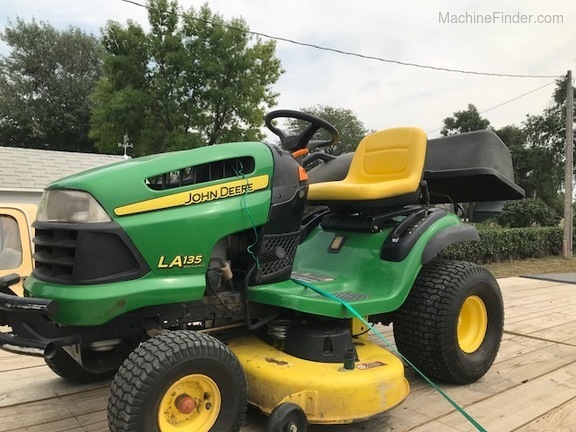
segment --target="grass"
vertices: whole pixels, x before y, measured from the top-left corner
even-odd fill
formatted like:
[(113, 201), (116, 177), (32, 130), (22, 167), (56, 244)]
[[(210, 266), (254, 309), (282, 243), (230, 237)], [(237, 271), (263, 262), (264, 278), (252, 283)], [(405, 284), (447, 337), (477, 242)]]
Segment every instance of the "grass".
[(576, 258), (568, 260), (560, 256), (551, 256), (543, 258), (520, 260), (486, 264), (484, 266), (492, 272), (496, 278), (510, 277), (524, 275), (535, 274), (558, 273), (576, 273)]

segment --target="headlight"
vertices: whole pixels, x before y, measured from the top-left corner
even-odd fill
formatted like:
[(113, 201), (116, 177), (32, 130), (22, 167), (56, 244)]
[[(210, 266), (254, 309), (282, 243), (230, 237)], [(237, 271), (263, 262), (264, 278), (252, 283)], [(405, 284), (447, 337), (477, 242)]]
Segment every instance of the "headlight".
[(82, 223), (89, 223), (108, 222), (112, 220), (105, 211), (91, 195), (85, 192), (72, 190), (46, 190), (43, 195), (40, 203), (37, 215), (37, 220), (41, 222)]

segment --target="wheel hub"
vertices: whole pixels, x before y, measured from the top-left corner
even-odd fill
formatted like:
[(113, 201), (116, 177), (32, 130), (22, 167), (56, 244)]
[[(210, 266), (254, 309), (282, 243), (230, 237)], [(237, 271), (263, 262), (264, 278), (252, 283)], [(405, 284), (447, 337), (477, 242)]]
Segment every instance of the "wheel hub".
[(186, 414), (190, 414), (196, 409), (197, 405), (196, 401), (192, 398), (186, 394), (180, 394), (176, 399), (176, 407), (181, 413)]
[(458, 343), (461, 350), (469, 354), (477, 350), (481, 345), (486, 335), (488, 324), (488, 317), (486, 307), (482, 299), (478, 296), (472, 295), (465, 300), (460, 311), (457, 328)]
[(167, 390), (161, 400), (158, 410), (158, 419), (159, 429), (165, 432), (174, 432), (186, 430), (193, 430), (199, 432), (208, 432), (215, 424), (221, 409), (221, 393), (216, 383), (209, 376), (198, 374), (191, 374), (183, 377), (173, 383)]

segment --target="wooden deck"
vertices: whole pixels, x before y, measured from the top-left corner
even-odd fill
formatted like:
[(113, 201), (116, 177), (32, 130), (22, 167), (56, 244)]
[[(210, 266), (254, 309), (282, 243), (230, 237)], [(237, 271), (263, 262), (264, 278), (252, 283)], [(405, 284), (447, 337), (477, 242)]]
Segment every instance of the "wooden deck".
[[(493, 367), (483, 379), (469, 386), (440, 386), (488, 431), (576, 431), (576, 285), (558, 283), (520, 278), (507, 278), (499, 281), (504, 294), (506, 309), (505, 335), (499, 355)], [(109, 382), (89, 385), (70, 385), (51, 372), (41, 358), (18, 356), (0, 350), (0, 431), (54, 432), (69, 431), (97, 432), (107, 431), (106, 410)], [(406, 431), (472, 431), (477, 430), (444, 399), (411, 370), (406, 371), (412, 387), (411, 393), (402, 405), (368, 422), (345, 426), (310, 426), (309, 432)], [(266, 418), (254, 409), (250, 409), (242, 432), (264, 432)]]

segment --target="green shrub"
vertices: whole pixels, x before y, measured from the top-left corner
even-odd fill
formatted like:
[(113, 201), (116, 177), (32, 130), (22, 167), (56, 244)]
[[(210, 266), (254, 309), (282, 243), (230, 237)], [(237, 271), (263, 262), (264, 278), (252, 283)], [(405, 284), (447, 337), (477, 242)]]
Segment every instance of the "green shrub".
[(560, 220), (560, 216), (539, 198), (526, 199), (515, 201), (510, 201), (506, 203), (501, 213), (498, 214), (497, 219), (498, 223), (503, 226), (508, 226), (514, 228), (536, 226), (546, 227), (551, 226), (557, 226)]
[(480, 242), (468, 242), (453, 244), (440, 253), (440, 258), (468, 261), (478, 263), (485, 263), (530, 258), (536, 258), (551, 255), (558, 255), (562, 252), (563, 236), (563, 229), (559, 227), (528, 227), (530, 228), (485, 229), (479, 231)]

